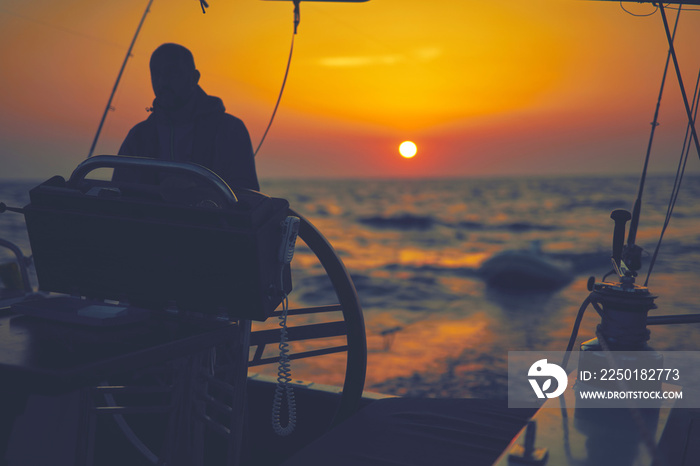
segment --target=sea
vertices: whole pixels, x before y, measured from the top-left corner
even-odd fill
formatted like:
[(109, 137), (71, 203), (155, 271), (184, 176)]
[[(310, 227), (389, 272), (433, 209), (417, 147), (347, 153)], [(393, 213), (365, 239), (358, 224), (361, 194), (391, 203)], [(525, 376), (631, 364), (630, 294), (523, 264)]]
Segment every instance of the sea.
[[(637, 196), (639, 180), (636, 176), (566, 176), (556, 177), (353, 180), (262, 180), (262, 190), (268, 195), (287, 199), (293, 208), (319, 229), (332, 245), (351, 276), (360, 299), (366, 327), (368, 350), (366, 389), (377, 393), (426, 397), (461, 397), (504, 398), (507, 393), (507, 360), (509, 351), (565, 351), (578, 309), (588, 295), (587, 282), (592, 275), (599, 282), (612, 268), (610, 259), (614, 224), (609, 215), (614, 209), (631, 209)], [(657, 307), (649, 315), (700, 313), (700, 175), (685, 176), (648, 283)], [(479, 269), (486, 260), (507, 250), (528, 250), (535, 247), (570, 274), (567, 283), (557, 288), (529, 285), (510, 290), (485, 284)], [(644, 250), (638, 284), (643, 284), (666, 217), (675, 177), (655, 174), (646, 178), (637, 242)], [(338, 303), (333, 288), (313, 253), (300, 240), (292, 264), (293, 290), (289, 297), (290, 309)], [(293, 379), (333, 385), (343, 384), (345, 369), (344, 353), (292, 361)], [(651, 326), (650, 346), (663, 351), (694, 351), (700, 338), (700, 324)], [(0, 237), (17, 244), (28, 257), (31, 252), (22, 214), (7, 212), (0, 215)], [(20, 207), (29, 203), (28, 190), (42, 181), (0, 181), (0, 202)], [(589, 307), (579, 328), (577, 344), (594, 337), (600, 317)], [(292, 352), (314, 348), (317, 342), (301, 343), (291, 343)], [(250, 371), (275, 376), (276, 366), (259, 366)], [(254, 324), (255, 329), (277, 327), (276, 319)]]

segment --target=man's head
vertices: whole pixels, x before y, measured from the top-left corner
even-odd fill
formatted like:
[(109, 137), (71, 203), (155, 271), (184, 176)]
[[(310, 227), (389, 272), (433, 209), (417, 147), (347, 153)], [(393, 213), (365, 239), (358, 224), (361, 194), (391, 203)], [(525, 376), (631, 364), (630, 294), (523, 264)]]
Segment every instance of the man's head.
[(186, 48), (180, 45), (172, 43), (167, 43), (158, 47), (153, 53), (150, 60), (151, 82), (159, 106), (167, 110), (175, 110), (184, 106), (193, 94), (199, 82), (200, 74), (195, 67), (192, 53)]

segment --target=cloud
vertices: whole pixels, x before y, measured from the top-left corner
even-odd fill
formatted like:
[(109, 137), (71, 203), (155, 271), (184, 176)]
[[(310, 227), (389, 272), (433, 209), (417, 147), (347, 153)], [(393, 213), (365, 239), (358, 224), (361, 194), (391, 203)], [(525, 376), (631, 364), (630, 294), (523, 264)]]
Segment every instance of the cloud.
[(430, 61), (438, 57), (442, 54), (442, 49), (435, 47), (424, 47), (418, 49), (414, 51), (414, 56), (418, 59), (422, 61)]
[(415, 50), (407, 55), (403, 54), (380, 55), (374, 56), (346, 56), (326, 57), (319, 59), (318, 63), (322, 66), (333, 67), (359, 67), (377, 65), (385, 65), (389, 66), (409, 61), (419, 61), (424, 62), (433, 60), (442, 54), (442, 50), (436, 47), (424, 47)]
[(393, 65), (406, 60), (402, 55), (386, 55), (384, 56), (356, 56), (334, 57), (326, 57), (319, 60), (319, 64), (323, 66), (334, 67), (357, 67), (375, 65)]

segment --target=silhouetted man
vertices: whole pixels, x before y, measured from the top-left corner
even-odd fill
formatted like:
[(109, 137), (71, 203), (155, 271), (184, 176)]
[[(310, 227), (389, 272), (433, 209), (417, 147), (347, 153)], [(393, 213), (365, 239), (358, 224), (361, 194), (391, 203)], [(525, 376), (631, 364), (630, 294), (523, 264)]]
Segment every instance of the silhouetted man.
[[(120, 155), (150, 157), (165, 160), (193, 162), (211, 169), (232, 187), (259, 189), (250, 137), (244, 123), (239, 119), (225, 112), (225, 108), (220, 98), (207, 95), (199, 85), (200, 74), (195, 65), (192, 53), (186, 48), (178, 44), (166, 43), (155, 49), (150, 60), (151, 81), (155, 96), (151, 115), (144, 121), (139, 123), (130, 130), (119, 151)], [(117, 169), (112, 178), (118, 181), (153, 182), (152, 175), (135, 173), (130, 170)]]

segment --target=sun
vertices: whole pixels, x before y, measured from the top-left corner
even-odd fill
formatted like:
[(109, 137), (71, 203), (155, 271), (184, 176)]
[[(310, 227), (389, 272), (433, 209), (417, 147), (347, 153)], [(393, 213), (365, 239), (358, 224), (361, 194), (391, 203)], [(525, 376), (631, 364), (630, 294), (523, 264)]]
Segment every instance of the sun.
[(405, 141), (400, 144), (399, 148), (399, 152), (402, 157), (407, 158), (411, 158), (415, 156), (417, 152), (417, 148), (416, 144), (411, 141)]

